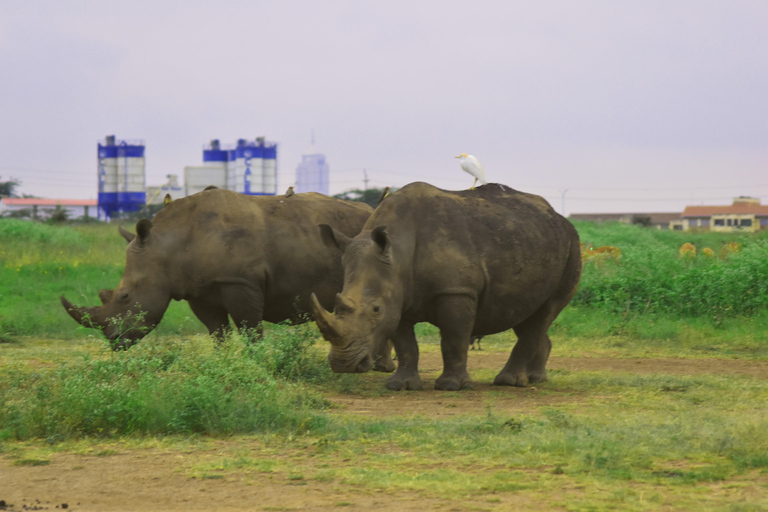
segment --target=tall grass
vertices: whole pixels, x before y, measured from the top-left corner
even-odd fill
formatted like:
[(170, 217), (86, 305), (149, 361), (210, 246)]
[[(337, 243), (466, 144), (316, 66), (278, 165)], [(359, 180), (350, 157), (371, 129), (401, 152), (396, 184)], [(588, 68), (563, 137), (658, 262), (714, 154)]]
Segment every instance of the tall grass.
[[(768, 308), (768, 237), (763, 233), (758, 234), (682, 233), (656, 230), (615, 223), (602, 225), (576, 223), (583, 241), (597, 240), (594, 245), (613, 245), (621, 248), (622, 256), (618, 263), (606, 261), (596, 263), (592, 260), (585, 263), (581, 283), (572, 303), (577, 306), (586, 306), (613, 313), (650, 313), (689, 317), (707, 316), (720, 320), (727, 317), (750, 316)], [(678, 254), (679, 245), (688, 241), (697, 243), (700, 251), (704, 246), (710, 246), (718, 253), (723, 242), (735, 240), (744, 245), (740, 252), (731, 255), (725, 260), (701, 256), (691, 259), (681, 259)]]
[[(718, 325), (730, 318), (762, 317), (762, 312), (768, 310), (768, 233), (738, 234), (704, 232), (685, 233), (652, 229), (616, 223), (595, 224), (586, 222), (575, 222), (582, 241), (596, 245), (614, 245), (622, 250), (620, 262), (605, 261), (601, 265), (589, 260), (584, 266), (582, 280), (571, 306), (617, 317), (620, 323), (632, 318), (663, 319), (686, 319), (703, 318)], [(83, 334), (58, 301), (59, 295), (65, 295), (76, 304), (87, 306), (98, 304), (98, 290), (115, 288), (121, 277), (125, 259), (125, 240), (118, 234), (116, 226), (103, 224), (54, 226), (13, 219), (0, 219), (0, 336), (30, 335), (72, 338)], [(173, 302), (155, 332), (161, 335), (175, 334), (190, 335), (206, 332), (186, 303)], [(737, 241), (743, 244), (742, 250), (725, 260), (706, 258), (700, 255), (692, 261), (679, 259), (678, 248), (685, 242), (695, 243), (700, 250), (708, 246), (718, 252), (723, 242)]]
[(325, 403), (320, 394), (307, 388), (306, 383), (323, 381), (331, 375), (324, 358), (312, 348), (316, 336), (306, 327), (275, 326), (261, 342), (255, 344), (246, 336), (234, 334), (220, 348), (215, 348), (208, 337), (179, 340), (151, 338), (129, 351), (110, 354), (104, 359), (87, 355), (51, 368), (36, 368), (32, 371), (22, 366), (9, 366), (0, 377), (0, 438), (24, 439), (37, 438), (56, 440), (93, 436), (107, 437), (130, 434), (168, 434), (191, 433), (224, 434), (277, 431), (298, 431), (316, 428), (327, 421), (322, 413)]

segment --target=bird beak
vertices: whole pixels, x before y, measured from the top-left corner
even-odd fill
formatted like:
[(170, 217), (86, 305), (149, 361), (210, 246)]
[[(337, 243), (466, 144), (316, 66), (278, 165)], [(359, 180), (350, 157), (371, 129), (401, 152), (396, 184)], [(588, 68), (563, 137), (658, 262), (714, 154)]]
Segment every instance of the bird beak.
[(460, 155), (455, 157), (453, 158), (459, 158), (462, 156)]

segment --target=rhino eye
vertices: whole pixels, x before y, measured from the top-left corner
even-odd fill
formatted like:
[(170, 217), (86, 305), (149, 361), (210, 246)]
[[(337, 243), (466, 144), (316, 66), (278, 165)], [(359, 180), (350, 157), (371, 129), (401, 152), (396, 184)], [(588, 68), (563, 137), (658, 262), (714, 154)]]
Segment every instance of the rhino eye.
[(373, 312), (376, 313), (378, 313), (380, 311), (380, 307), (378, 306), (374, 306), (373, 308)]

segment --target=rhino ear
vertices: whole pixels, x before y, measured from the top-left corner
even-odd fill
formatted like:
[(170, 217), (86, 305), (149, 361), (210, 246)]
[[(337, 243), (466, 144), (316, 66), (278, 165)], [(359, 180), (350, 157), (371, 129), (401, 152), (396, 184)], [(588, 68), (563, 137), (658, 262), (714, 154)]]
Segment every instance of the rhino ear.
[(136, 227), (137, 235), (139, 239), (139, 242), (144, 243), (150, 235), (150, 231), (153, 225), (150, 219), (143, 218), (138, 221)]
[(377, 252), (382, 256), (388, 256), (391, 243), (387, 232), (386, 231), (386, 226), (380, 225), (373, 229), (371, 233), (371, 237), (374, 242)]
[(126, 241), (128, 243), (130, 243), (134, 239), (136, 235), (133, 234), (128, 231), (121, 226), (119, 226), (119, 232), (123, 237)]
[(326, 246), (339, 249), (343, 253), (351, 240), (350, 238), (326, 224), (320, 224), (319, 226), (321, 234), (321, 237)]

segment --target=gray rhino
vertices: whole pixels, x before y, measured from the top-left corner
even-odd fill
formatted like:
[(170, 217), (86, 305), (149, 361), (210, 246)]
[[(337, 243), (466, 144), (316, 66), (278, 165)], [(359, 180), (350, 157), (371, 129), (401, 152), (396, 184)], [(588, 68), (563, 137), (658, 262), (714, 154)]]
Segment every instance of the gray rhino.
[(321, 303), (331, 305), (343, 282), (343, 272), (338, 251), (325, 247), (317, 228), (318, 223), (333, 223), (345, 235), (356, 236), (373, 210), (363, 203), (339, 200), (315, 193), (296, 194), (288, 198), (281, 196), (249, 196), (214, 188), (168, 203), (152, 220), (142, 219), (136, 224), (136, 236), (124, 230), (120, 230), (128, 242), (125, 270), (120, 282), (114, 290), (102, 290), (99, 295), (103, 305), (98, 307), (76, 307), (61, 296), (62, 304), (75, 320), (85, 326), (100, 328), (116, 349), (130, 347), (159, 323), (171, 300), (186, 300), (194, 313), (213, 335), (221, 335), (229, 325), (230, 316), (237, 327), (258, 327), (262, 321), (302, 320), (296, 311), (309, 311), (309, 294), (315, 290)]
[(387, 338), (392, 340), (398, 360), (397, 371), (387, 380), (388, 389), (422, 389), (418, 368), (419, 351), (413, 329), (417, 322), (430, 322), (440, 329), (444, 373), (436, 380), (435, 389), (452, 390), (472, 387), (466, 364), (470, 337), (492, 334), (512, 328), (519, 338), (504, 369), (496, 376), (494, 384), (520, 386), (547, 379), (545, 367), (552, 345), (546, 331), (575, 294), (581, 271), (581, 259), (578, 234), (570, 222), (555, 212), (544, 199), (497, 184), (484, 185), (475, 190), (455, 192), (441, 190), (425, 183), (412, 183), (383, 200), (357, 236), (351, 238), (329, 225), (319, 226), (326, 244), (343, 251), (344, 283), (342, 292), (336, 296), (333, 314), (326, 310), (319, 294), (312, 296), (313, 315), (325, 339), (331, 343), (329, 362), (335, 372), (366, 372), (376, 363), (375, 355)]

